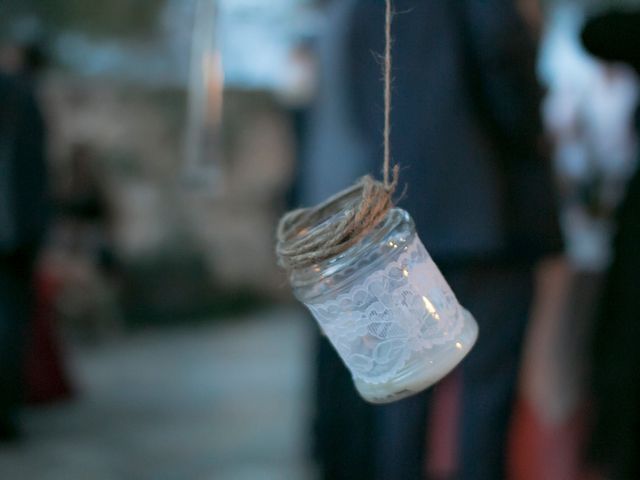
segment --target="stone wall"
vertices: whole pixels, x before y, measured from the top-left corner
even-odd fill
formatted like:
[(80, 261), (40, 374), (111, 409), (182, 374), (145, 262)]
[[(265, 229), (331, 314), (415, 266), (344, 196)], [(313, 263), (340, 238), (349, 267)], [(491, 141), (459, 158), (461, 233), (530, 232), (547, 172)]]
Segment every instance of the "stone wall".
[(225, 93), (223, 120), (217, 148), (209, 154), (217, 156), (212, 163), (215, 168), (213, 176), (204, 170), (195, 184), (186, 172), (183, 151), (186, 96), (184, 91), (151, 89), (91, 78), (83, 78), (57, 73), (49, 76), (43, 84), (43, 99), (50, 129), (50, 156), (56, 179), (63, 177), (72, 147), (80, 142), (92, 147), (114, 214), (114, 236), (118, 254), (128, 264), (161, 262), (168, 256), (198, 258), (206, 267), (212, 286), (219, 292), (247, 289), (263, 295), (276, 296), (282, 293), (283, 277), (276, 267), (273, 252), (273, 233), (293, 164), (293, 141), (287, 116), (266, 93), (235, 91)]

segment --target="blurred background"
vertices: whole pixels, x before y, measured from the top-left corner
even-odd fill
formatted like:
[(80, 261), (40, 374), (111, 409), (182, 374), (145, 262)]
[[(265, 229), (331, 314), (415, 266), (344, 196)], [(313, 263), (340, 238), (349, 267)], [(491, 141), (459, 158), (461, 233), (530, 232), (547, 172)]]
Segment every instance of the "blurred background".
[[(633, 2), (506, 0), (467, 0), (454, 6), (439, 0), (396, 0), (393, 147), (406, 191), (401, 204), (413, 215), (423, 240), (466, 306), (477, 316), (481, 331), (477, 372), (457, 372), (420, 400), (426, 411), (401, 402), (394, 410), (368, 406), (357, 398), (347, 373), (319, 335), (315, 322), (295, 300), (274, 256), (275, 224), (286, 209), (316, 203), (368, 172), (380, 174), (382, 84), (377, 55), (383, 51), (383, 0), (3, 0), (0, 6), (0, 478), (13, 479), (473, 479), (637, 479), (640, 442), (640, 379), (636, 370), (640, 291), (635, 275), (640, 214), (635, 176), (637, 157), (638, 54), (634, 50), (640, 29)], [(478, 415), (498, 423), (485, 451), (466, 440)], [(425, 427), (415, 432), (395, 419), (399, 415)], [(478, 405), (465, 402), (476, 385)], [(487, 468), (465, 466), (484, 457)], [(513, 345), (509, 353), (490, 345)], [(380, 462), (384, 455), (405, 461)]]

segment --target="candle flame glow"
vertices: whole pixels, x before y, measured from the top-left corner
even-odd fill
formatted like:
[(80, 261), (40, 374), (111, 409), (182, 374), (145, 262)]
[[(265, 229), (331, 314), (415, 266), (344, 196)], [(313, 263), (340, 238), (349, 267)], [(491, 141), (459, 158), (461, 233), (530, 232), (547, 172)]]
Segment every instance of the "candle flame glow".
[(436, 309), (427, 297), (423, 296), (422, 295), (422, 299), (426, 309), (435, 319), (440, 320), (440, 318), (439, 314)]

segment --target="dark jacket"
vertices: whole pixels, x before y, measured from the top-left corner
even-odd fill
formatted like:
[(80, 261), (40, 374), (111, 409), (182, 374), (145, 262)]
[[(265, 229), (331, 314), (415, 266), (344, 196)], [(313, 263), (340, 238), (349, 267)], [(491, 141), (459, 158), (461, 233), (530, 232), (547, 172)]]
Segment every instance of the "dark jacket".
[[(393, 103), (391, 144), (394, 160), (401, 165), (401, 182), (409, 187), (401, 204), (412, 214), (421, 238), (434, 257), (441, 262), (515, 260), (529, 262), (560, 248), (560, 236), (556, 215), (556, 205), (549, 167), (538, 153), (541, 135), (539, 112), (540, 92), (534, 75), (535, 49), (512, 2), (505, 0), (410, 1), (396, 0), (393, 34)], [(381, 166), (382, 92), (380, 61), (371, 52), (383, 52), (384, 1), (380, 0), (361, 0), (353, 14), (350, 45), (351, 88), (355, 120), (371, 143), (370, 169), (377, 172)]]
[(41, 239), (44, 232), (48, 216), (45, 153), (45, 134), (42, 116), (31, 90), (16, 78), (0, 74), (0, 248), (0, 253), (9, 253), (22, 248), (30, 248), (36, 246)]

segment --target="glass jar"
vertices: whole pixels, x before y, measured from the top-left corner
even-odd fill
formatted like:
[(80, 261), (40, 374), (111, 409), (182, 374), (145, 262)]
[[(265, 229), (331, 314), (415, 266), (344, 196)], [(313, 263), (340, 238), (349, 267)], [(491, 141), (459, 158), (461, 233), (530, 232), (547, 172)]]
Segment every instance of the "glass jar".
[[(477, 339), (478, 327), (471, 314), (461, 306), (415, 232), (414, 223), (406, 211), (395, 207), (368, 235), (340, 255), (307, 268), (291, 271), (290, 278), (295, 296), (307, 306), (351, 373), (358, 391), (365, 400), (374, 403), (388, 403), (422, 391), (446, 375), (465, 357)], [(325, 221), (334, 221), (339, 212)]]

